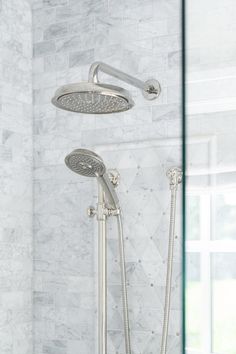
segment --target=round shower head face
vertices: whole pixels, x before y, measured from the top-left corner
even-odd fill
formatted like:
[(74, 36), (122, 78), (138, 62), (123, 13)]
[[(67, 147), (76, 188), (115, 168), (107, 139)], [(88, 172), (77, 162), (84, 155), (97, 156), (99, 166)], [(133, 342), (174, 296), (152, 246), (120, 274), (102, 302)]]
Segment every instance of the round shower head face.
[(97, 114), (103, 114), (121, 112), (125, 111), (133, 107), (134, 103), (128, 91), (116, 86), (110, 85), (85, 82), (86, 83), (69, 84), (58, 89), (53, 97), (52, 102), (56, 107), (69, 111), (78, 113)]
[(106, 172), (106, 168), (104, 164), (102, 159), (98, 155), (93, 152), (89, 150), (83, 149), (76, 149), (66, 156), (65, 161), (66, 164), (69, 169), (78, 174), (88, 177), (95, 177), (102, 176)]

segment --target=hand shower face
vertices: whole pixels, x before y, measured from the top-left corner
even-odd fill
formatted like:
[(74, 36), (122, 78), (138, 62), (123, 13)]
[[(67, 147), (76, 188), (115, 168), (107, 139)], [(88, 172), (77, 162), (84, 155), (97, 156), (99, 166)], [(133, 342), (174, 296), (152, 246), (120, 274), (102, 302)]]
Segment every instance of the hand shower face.
[(56, 91), (55, 95), (52, 99), (52, 103), (57, 107), (71, 112), (93, 114), (103, 114), (121, 112), (128, 110), (134, 106), (134, 103), (129, 92), (121, 87), (99, 83), (98, 76), (98, 72), (99, 70), (138, 88), (142, 90), (143, 95), (147, 100), (152, 100), (158, 97), (161, 91), (159, 82), (153, 79), (143, 82), (108, 65), (100, 62), (96, 62), (91, 65), (89, 75), (89, 82), (76, 83), (63, 86)]
[(102, 159), (98, 155), (91, 151), (84, 149), (76, 149), (66, 156), (65, 161), (66, 164), (69, 169), (78, 174), (88, 177), (96, 177), (103, 176), (106, 171), (106, 169)]
[(88, 177), (96, 177), (98, 181), (102, 187), (107, 198), (109, 204), (115, 209), (119, 208), (119, 201), (113, 186), (109, 179), (109, 178), (106, 172), (106, 168), (104, 163), (100, 156), (93, 152), (89, 150), (85, 149), (76, 149), (66, 156), (65, 161), (67, 167), (76, 173)]

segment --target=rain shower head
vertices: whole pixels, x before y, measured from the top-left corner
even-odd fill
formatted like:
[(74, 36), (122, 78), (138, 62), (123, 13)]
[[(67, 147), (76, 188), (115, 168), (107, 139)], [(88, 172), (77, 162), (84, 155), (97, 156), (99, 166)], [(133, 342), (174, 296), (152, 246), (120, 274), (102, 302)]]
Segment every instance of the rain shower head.
[(99, 114), (103, 114), (121, 112), (125, 111), (133, 107), (134, 103), (129, 92), (121, 87), (100, 83), (98, 79), (98, 72), (99, 70), (107, 74), (125, 82), (142, 90), (143, 95), (146, 99), (151, 100), (156, 99), (159, 95), (161, 91), (160, 85), (158, 81), (153, 79), (144, 82), (118, 70), (106, 64), (100, 62), (96, 62), (91, 65), (89, 73), (89, 81), (86, 82), (70, 84), (63, 86), (56, 91), (55, 95), (52, 99), (52, 103), (57, 107), (65, 110), (78, 113)]
[(88, 177), (96, 177), (103, 176), (106, 171), (106, 168), (104, 164), (102, 159), (95, 153), (89, 150), (83, 149), (76, 149), (66, 156), (65, 161), (66, 164), (69, 169), (78, 174)]
[(98, 114), (114, 113), (119, 112), (125, 111), (133, 107), (134, 103), (128, 91), (116, 86), (104, 84), (88, 82), (69, 84), (58, 89), (53, 97), (52, 102), (56, 107), (66, 110), (79, 113)]

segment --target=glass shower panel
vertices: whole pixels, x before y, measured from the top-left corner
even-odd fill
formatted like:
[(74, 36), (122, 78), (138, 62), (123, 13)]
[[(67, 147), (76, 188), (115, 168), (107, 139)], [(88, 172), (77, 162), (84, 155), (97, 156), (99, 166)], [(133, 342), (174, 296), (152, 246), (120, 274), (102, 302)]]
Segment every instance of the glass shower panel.
[(236, 95), (235, 34), (234, 36), (236, 3), (231, 0), (220, 1), (204, 0), (185, 0), (186, 10), (185, 18), (186, 30), (186, 65), (184, 69), (186, 74), (186, 115), (185, 119), (186, 127), (186, 213), (185, 217), (186, 225), (186, 353), (223, 354), (235, 353), (235, 307), (233, 303), (236, 295), (235, 282), (236, 236), (236, 142), (235, 138), (236, 130)]
[(236, 190), (231, 190), (229, 191), (223, 191), (220, 193), (216, 191), (214, 198), (214, 204), (213, 215), (215, 227), (215, 232), (212, 236), (217, 240), (236, 240), (236, 207), (235, 203), (236, 197)]
[(188, 330), (187, 347), (194, 347), (199, 350), (201, 341), (201, 324), (203, 320), (203, 315), (201, 311), (201, 302), (203, 301), (202, 286), (200, 276), (200, 254), (196, 252), (189, 253), (186, 258), (187, 266), (187, 286), (186, 290), (187, 294), (187, 301), (186, 305), (187, 313), (186, 323)]
[(224, 253), (220, 252), (212, 255), (212, 318), (213, 322), (212, 331), (212, 348), (214, 353), (219, 353), (236, 354), (236, 338), (235, 336), (236, 320), (235, 293), (236, 295), (236, 260), (235, 253), (228, 251), (230, 252)]

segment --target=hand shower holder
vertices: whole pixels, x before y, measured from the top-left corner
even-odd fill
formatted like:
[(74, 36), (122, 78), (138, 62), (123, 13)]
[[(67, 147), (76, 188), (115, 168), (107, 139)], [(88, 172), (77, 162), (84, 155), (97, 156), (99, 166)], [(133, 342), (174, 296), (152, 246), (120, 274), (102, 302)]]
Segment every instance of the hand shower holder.
[(181, 169), (177, 167), (171, 167), (167, 172), (166, 174), (169, 179), (169, 182), (170, 190), (177, 190), (178, 186), (182, 181), (183, 175), (183, 173)]
[(96, 208), (92, 206), (88, 207), (87, 211), (87, 215), (91, 218), (97, 215), (97, 219), (99, 220), (104, 218), (105, 217), (116, 216), (120, 214), (120, 210), (119, 208), (115, 209), (105, 207), (103, 204), (103, 206), (99, 206), (99, 204), (96, 210)]
[(145, 82), (138, 79), (119, 70), (102, 62), (94, 62), (90, 67), (88, 81), (92, 83), (99, 83), (98, 74), (99, 70), (100, 71), (110, 76), (117, 78), (117, 79), (127, 83), (132, 86), (136, 87), (140, 89), (142, 93), (144, 98), (148, 100), (152, 100), (157, 99), (161, 92), (161, 87), (159, 81), (155, 79), (150, 79), (146, 81)]
[[(104, 216), (106, 217), (115, 216), (119, 215), (120, 211), (120, 208), (112, 208), (107, 206), (107, 203), (102, 203), (104, 204), (98, 204), (96, 208), (92, 206), (89, 206), (87, 210), (87, 215), (91, 218), (95, 216), (96, 214), (98, 220), (103, 218)], [(115, 189), (119, 184), (120, 180), (120, 176), (119, 172), (115, 169), (111, 169), (107, 171), (107, 172), (109, 179)]]

